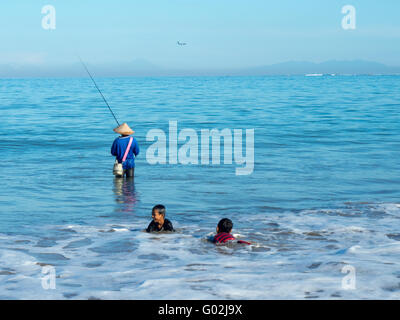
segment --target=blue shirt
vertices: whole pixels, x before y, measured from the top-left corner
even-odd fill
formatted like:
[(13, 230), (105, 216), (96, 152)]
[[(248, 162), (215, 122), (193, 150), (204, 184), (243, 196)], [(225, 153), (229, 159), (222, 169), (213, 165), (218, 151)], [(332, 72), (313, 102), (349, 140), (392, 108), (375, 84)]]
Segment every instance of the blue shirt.
[[(117, 161), (121, 163), (128, 145), (131, 136), (122, 137), (122, 136), (115, 139), (111, 148), (111, 154), (116, 157)], [(134, 168), (135, 166), (135, 158), (139, 153), (139, 146), (135, 138), (133, 137), (132, 143), (125, 162), (123, 164), (123, 169), (127, 169)]]

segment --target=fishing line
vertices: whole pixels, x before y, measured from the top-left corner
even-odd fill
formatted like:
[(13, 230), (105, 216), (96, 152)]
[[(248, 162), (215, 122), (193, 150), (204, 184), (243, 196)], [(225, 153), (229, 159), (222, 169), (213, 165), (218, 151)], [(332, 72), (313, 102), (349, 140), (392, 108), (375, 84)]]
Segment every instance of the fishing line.
[(92, 80), (95, 86), (102, 97), (107, 106), (114, 118), (118, 125), (119, 127), (120, 125), (120, 124), (117, 119), (114, 113), (108, 103), (101, 91), (97, 85), (94, 79), (86, 66), (81, 58), (79, 57), (80, 60), (83, 66)]

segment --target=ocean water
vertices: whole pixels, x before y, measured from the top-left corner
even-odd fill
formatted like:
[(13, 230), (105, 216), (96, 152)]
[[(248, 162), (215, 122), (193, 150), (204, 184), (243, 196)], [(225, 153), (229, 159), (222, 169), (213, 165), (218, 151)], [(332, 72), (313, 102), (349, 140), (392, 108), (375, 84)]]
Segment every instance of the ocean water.
[[(135, 181), (115, 179), (112, 174), (113, 159), (109, 153), (114, 137), (114, 121), (89, 79), (0, 79), (0, 150), (1, 154), (0, 185), (0, 299), (320, 299), (400, 299), (400, 76), (278, 77), (203, 77), (105, 78), (96, 80), (121, 122), (126, 121), (133, 127), (141, 149), (137, 162)], [(236, 164), (207, 165), (149, 164), (145, 153), (153, 142), (145, 140), (149, 130), (158, 128), (168, 133), (169, 121), (178, 121), (178, 129), (255, 129), (254, 172), (249, 175), (235, 176)], [(215, 246), (207, 240), (222, 217), (233, 219), (235, 236), (254, 242), (251, 246)], [(143, 231), (151, 220), (151, 207), (158, 203), (164, 204), (177, 232), (173, 234), (148, 234)], [(44, 265), (56, 268), (56, 289), (43, 287)], [(346, 279), (353, 275), (352, 289), (348, 289)], [(348, 274), (343, 273), (347, 267), (354, 271)]]

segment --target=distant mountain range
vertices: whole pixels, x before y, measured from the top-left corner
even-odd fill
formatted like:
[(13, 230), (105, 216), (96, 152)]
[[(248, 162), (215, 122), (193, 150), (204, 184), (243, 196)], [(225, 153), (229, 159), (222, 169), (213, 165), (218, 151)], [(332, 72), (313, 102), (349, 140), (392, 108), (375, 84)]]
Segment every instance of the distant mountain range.
[(269, 75), (293, 75), (316, 74), (400, 74), (400, 67), (393, 67), (380, 63), (361, 60), (345, 61), (332, 60), (320, 63), (316, 63), (304, 61), (285, 62), (266, 66), (242, 69), (236, 73), (240, 74)]
[[(317, 74), (387, 74), (400, 74), (400, 67), (392, 67), (381, 63), (362, 60), (343, 61), (333, 60), (320, 63), (316, 63), (304, 61), (292, 61), (263, 66), (244, 68), (218, 69), (182, 69), (163, 67), (157, 66), (144, 59), (137, 59), (127, 63), (121, 63), (102, 65), (92, 64), (88, 63), (89, 69), (93, 72), (95, 76), (114, 77), (121, 76), (197, 76), (235, 76), (268, 75), (294, 75)], [(79, 62), (64, 66), (36, 65), (19, 66), (5, 65), (0, 65), (0, 78), (13, 77), (82, 77), (86, 75)]]

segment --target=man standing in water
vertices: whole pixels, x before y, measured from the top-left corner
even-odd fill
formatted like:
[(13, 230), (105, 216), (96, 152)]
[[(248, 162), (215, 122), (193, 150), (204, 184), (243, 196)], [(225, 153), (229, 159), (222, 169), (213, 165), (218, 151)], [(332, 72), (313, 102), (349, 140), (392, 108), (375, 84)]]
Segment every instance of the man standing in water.
[(112, 131), (121, 134), (121, 136), (115, 139), (111, 148), (111, 154), (116, 157), (116, 160), (121, 164), (123, 169), (122, 178), (125, 174), (127, 178), (134, 178), (135, 158), (139, 153), (139, 146), (135, 138), (131, 136), (134, 132), (125, 122)]

